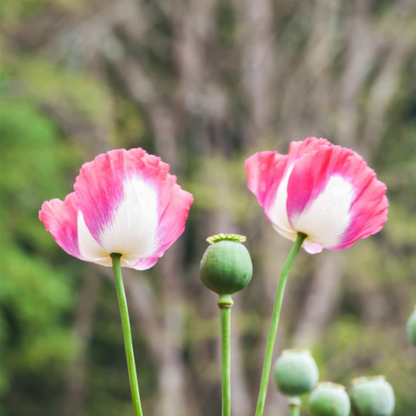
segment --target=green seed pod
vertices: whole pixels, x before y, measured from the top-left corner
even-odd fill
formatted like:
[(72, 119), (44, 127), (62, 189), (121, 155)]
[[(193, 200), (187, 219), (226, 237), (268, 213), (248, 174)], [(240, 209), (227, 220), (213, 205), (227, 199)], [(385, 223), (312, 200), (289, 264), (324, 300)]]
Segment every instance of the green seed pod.
[(203, 256), (200, 266), (200, 277), (203, 283), (206, 287), (219, 295), (223, 302), (232, 305), (232, 301), (230, 295), (245, 288), (252, 278), (253, 268), (251, 258), (249, 252), (241, 243), (245, 241), (245, 237), (232, 234), (221, 234), (207, 238), (212, 245), (208, 247)]
[(415, 309), (408, 319), (406, 329), (408, 338), (412, 344), (416, 347), (416, 307)]
[(395, 398), (392, 386), (385, 380), (383, 376), (376, 376), (372, 377), (362, 377), (352, 380), (352, 387), (350, 390), (350, 394), (351, 402), (354, 413), (358, 416), (391, 416), (394, 410), (395, 404)]
[(348, 416), (350, 412), (351, 406), (349, 397), (345, 390), (344, 386), (334, 383), (328, 382), (318, 383), (317, 387), (311, 394), (308, 401), (308, 411), (311, 416)]
[(308, 350), (296, 349), (283, 351), (281, 356), (276, 361), (274, 368), (274, 379), (278, 389), (282, 393), (289, 396), (298, 396), (309, 392), (314, 389), (319, 379), (319, 372), (315, 361)]

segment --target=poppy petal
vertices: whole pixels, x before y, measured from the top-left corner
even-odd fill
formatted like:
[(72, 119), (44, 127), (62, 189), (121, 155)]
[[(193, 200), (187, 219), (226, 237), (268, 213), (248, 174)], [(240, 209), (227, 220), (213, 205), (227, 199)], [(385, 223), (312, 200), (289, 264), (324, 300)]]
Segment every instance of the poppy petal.
[[(290, 222), (293, 228), (308, 235), (306, 243), (314, 243), (330, 249), (341, 249), (353, 244), (357, 239), (380, 231), (386, 219), (385, 186), (376, 180), (374, 171), (368, 167), (364, 159), (351, 150), (336, 146), (330, 146), (321, 148), (314, 152), (307, 154), (296, 162), (288, 182), (287, 195), (287, 211)], [(372, 201), (371, 207), (363, 209), (364, 204), (360, 201), (366, 193)], [(364, 224), (363, 216), (368, 220), (373, 217), (369, 224)]]
[(40, 211), (39, 212), (39, 218), (44, 224), (47, 231), (49, 231), (54, 239), (61, 248), (69, 254), (79, 259), (84, 260), (80, 252), (78, 242), (77, 219), (78, 209), (77, 207), (75, 194), (71, 193), (62, 201), (58, 199), (54, 199), (44, 202)]
[[(143, 149), (134, 149), (127, 151), (122, 149), (112, 151), (98, 157), (83, 166), (75, 184), (75, 191), (79, 208), (84, 217), (86, 225), (96, 242), (108, 252), (122, 254), (121, 262), (123, 266), (132, 267), (142, 259), (161, 257), (166, 249), (183, 233), (188, 212), (193, 199), (191, 195), (177, 185), (175, 176), (169, 174), (169, 166), (157, 157), (147, 154)], [(140, 263), (140, 268), (152, 263), (148, 261)]]

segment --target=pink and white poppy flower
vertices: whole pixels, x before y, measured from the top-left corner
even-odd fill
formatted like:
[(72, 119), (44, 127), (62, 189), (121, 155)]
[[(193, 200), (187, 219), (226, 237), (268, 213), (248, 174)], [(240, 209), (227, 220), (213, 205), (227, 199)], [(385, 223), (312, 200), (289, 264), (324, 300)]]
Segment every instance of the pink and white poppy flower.
[(83, 164), (74, 186), (75, 192), (69, 194), (64, 201), (53, 199), (43, 204), (38, 216), (60, 247), (69, 254), (79, 259), (107, 266), (112, 266), (111, 253), (121, 253), (121, 265), (139, 270), (146, 270), (153, 266), (164, 253), (178, 238), (183, 232), (190, 207), (194, 197), (176, 184), (176, 177), (169, 173), (169, 165), (162, 162), (160, 158), (146, 153), (142, 148), (127, 150), (114, 150), (98, 156), (91, 162)]
[(303, 245), (306, 251), (313, 254), (320, 252), (324, 249), (337, 250), (351, 246), (359, 239), (367, 237), (380, 231), (387, 220), (388, 201), (385, 195), (386, 185), (377, 180), (375, 172), (369, 168), (363, 158), (352, 150), (333, 145), (329, 141), (312, 137), (303, 141), (291, 143), (288, 155), (282, 155), (275, 151), (267, 151), (256, 153), (245, 161), (248, 180), (248, 187), (256, 196), (268, 219), (279, 234), (294, 241), (299, 231), (307, 235)]

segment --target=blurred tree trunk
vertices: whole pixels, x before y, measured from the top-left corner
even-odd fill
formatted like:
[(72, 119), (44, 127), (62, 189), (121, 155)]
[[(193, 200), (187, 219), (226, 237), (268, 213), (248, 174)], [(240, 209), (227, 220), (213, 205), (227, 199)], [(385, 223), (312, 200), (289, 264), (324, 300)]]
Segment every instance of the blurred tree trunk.
[(179, 256), (181, 252), (179, 242), (178, 242), (167, 251), (162, 260), (159, 268), (161, 284), (161, 307), (163, 312), (162, 319), (163, 325), (161, 329), (160, 339), (161, 343), (161, 356), (162, 360), (159, 364), (159, 376), (160, 402), (157, 413), (159, 415), (174, 416), (178, 416), (186, 414), (186, 374), (182, 359), (182, 345), (184, 320), (183, 309), (186, 303), (183, 294), (182, 286), (183, 278), (183, 270), (180, 265)]
[(250, 109), (250, 118), (247, 124), (248, 128), (247, 143), (251, 144), (259, 140), (265, 140), (272, 132), (272, 124), (275, 105), (274, 95), (278, 62), (276, 58), (276, 50), (274, 24), (274, 11), (272, 2), (268, 0), (247, 0), (243, 2), (237, 2), (236, 7), (239, 12), (240, 24), (239, 42), (242, 48), (242, 56), (241, 60), (243, 84), (246, 92)]
[[(157, 407), (157, 414), (169, 416), (181, 416), (186, 414), (187, 402), (186, 387), (186, 372), (182, 358), (182, 346), (184, 321), (183, 310), (186, 304), (183, 291), (183, 282), (184, 272), (180, 255), (184, 252), (183, 239), (179, 239), (164, 255), (157, 267), (161, 288), (160, 311), (162, 316), (160, 330), (160, 358), (158, 365), (159, 370), (158, 375), (159, 379), (160, 401)], [(172, 173), (176, 173), (180, 165), (177, 148), (179, 126), (177, 122), (178, 119), (172, 111), (164, 111), (162, 106), (153, 105), (150, 109), (150, 113), (155, 135), (156, 153), (161, 156), (164, 161), (170, 164)]]
[(85, 382), (85, 374), (88, 357), (88, 347), (92, 333), (93, 316), (96, 305), (100, 284), (100, 280), (94, 266), (86, 267), (86, 272), (83, 278), (83, 283), (79, 297), (79, 300), (75, 316), (74, 327), (74, 333), (78, 349), (77, 358), (71, 366), (68, 376), (65, 404), (65, 412), (67, 416), (81, 416), (85, 414), (84, 406), (84, 400), (87, 389)]
[(293, 343), (293, 348), (311, 348), (318, 338), (323, 332), (325, 327), (338, 303), (342, 273), (342, 269), (343, 256), (341, 252), (335, 252), (326, 250), (319, 255), (317, 264), (313, 273), (313, 279), (309, 290), (294, 334)]

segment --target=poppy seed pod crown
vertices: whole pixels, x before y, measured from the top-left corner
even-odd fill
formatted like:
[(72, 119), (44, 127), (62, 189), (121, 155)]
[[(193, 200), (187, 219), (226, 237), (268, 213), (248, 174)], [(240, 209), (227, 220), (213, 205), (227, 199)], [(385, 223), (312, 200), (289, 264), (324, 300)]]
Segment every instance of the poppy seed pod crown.
[(204, 254), (200, 264), (200, 277), (203, 283), (207, 288), (220, 295), (220, 303), (232, 305), (231, 295), (245, 288), (252, 278), (253, 268), (250, 255), (247, 249), (241, 243), (245, 241), (245, 237), (232, 234), (218, 234), (207, 239), (212, 245), (208, 247)]

